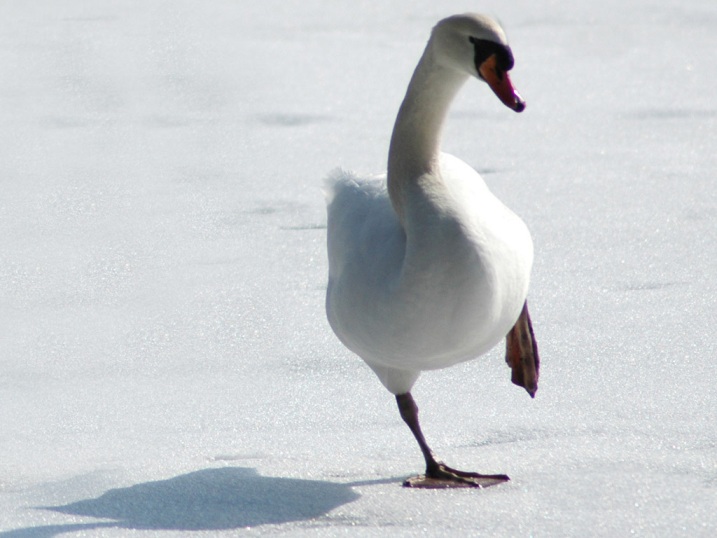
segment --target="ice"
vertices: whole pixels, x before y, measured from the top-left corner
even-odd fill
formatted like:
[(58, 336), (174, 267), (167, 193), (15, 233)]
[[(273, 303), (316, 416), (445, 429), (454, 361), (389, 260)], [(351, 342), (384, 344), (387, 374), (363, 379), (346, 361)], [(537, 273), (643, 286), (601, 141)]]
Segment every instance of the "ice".
[[(717, 108), (714, 103), (717, 8), (713, 0), (606, 2), (329, 2), (320, 0), (245, 2), (67, 2), (0, 3), (0, 536), (211, 534), (301, 535), (713, 536), (717, 529), (717, 422), (715, 307), (717, 299)], [(413, 491), (399, 487), (404, 478), (421, 471), (422, 459), (389, 394), (365, 365), (340, 345), (325, 321), (323, 305), (326, 277), (323, 178), (337, 166), (369, 173), (383, 170), (394, 115), (432, 24), (444, 16), (471, 9), (497, 15), (505, 25), (517, 62), (511, 78), (528, 105), (525, 113), (513, 114), (477, 81), (470, 81), (452, 108), (443, 146), (479, 169), (494, 192), (529, 223), (537, 251), (529, 303), (543, 363), (535, 401), (513, 385), (500, 348), (471, 363), (422, 376), (414, 390), (428, 442), (451, 466), (512, 476), (511, 483), (482, 491)]]

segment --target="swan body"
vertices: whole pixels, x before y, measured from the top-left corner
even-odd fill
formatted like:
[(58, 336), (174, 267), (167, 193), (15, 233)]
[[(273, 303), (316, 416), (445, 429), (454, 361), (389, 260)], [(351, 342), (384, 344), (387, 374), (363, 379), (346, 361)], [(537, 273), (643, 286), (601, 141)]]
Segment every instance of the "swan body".
[(498, 344), (515, 325), (524, 310), (533, 256), (532, 240), (526, 225), (491, 193), (479, 174), (463, 161), (440, 151), (440, 137), (447, 110), (457, 92), (471, 76), (485, 80), (504, 103), (519, 113), (526, 105), (513, 89), (507, 72), (514, 62), (503, 31), (495, 21), (482, 15), (468, 14), (446, 18), (437, 24), (414, 73), (396, 120), (389, 151), (387, 176), (360, 178), (350, 172), (336, 171), (327, 180), (328, 223), (327, 228), (329, 275), (326, 302), (328, 322), (343, 344), (362, 358), (374, 371), (387, 389), (398, 397), (402, 415), (410, 425), (412, 400), (404, 400), (422, 371), (443, 368), (475, 358)]
[(421, 371), (444, 368), (476, 357), (491, 349), (503, 339), (518, 317), (526, 298), (533, 252), (531, 239), (525, 224), (493, 196), (479, 175), (464, 162), (448, 154), (441, 154), (437, 176), (426, 177), (425, 182), (433, 184), (428, 192), (417, 188), (408, 211), (410, 227), (404, 229), (391, 205), (384, 180), (362, 180), (345, 173), (333, 178), (333, 198), (329, 206), (328, 241), (330, 277), (327, 295), (327, 311), (330, 324), (341, 341), (370, 365), (393, 394), (408, 392)]

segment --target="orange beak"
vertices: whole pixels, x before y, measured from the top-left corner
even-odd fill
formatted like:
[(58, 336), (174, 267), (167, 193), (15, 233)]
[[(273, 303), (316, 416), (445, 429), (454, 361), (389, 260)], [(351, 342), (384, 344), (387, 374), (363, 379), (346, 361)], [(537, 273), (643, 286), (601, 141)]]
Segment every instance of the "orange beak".
[(481, 65), (479, 69), (480, 76), (485, 80), (496, 95), (507, 107), (517, 112), (522, 112), (526, 106), (525, 102), (513, 87), (511, 80), (507, 72), (499, 69), (496, 64), (496, 56), (491, 54)]

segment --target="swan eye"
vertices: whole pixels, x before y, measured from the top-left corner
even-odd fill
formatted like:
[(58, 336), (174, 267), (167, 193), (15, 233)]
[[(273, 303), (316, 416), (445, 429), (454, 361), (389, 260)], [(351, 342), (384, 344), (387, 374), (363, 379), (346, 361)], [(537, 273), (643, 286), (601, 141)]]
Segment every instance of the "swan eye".
[(511, 70), (514, 65), (514, 60), (512, 52), (508, 46), (489, 40), (475, 38), (471, 36), (468, 40), (474, 45), (474, 62), (477, 72), (480, 73), (480, 66), (492, 55), (496, 55), (496, 74), (502, 79), (503, 73)]

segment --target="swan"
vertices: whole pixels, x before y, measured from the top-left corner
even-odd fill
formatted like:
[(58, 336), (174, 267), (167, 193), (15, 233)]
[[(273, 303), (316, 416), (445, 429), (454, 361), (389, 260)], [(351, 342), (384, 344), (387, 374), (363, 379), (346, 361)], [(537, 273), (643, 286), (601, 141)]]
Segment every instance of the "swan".
[(388, 391), (395, 395), (401, 417), (413, 433), (425, 459), (426, 473), (404, 481), (406, 487), (483, 487), (510, 480), (506, 475), (485, 475), (450, 468), (435, 456), (424, 439), (418, 419), (418, 409), (410, 391), (422, 371), (444, 368), (482, 355), (506, 337), (506, 361), (512, 369), (512, 381), (535, 396), (540, 361), (526, 300), (533, 256), (532, 240), (526, 225), (491, 193), (479, 174), (463, 161), (439, 150), (441, 131), (450, 103), (470, 76), (485, 81), (504, 105), (518, 113), (524, 110), (525, 102), (514, 89), (508, 73), (515, 63), (503, 29), (493, 18), (477, 14), (460, 14), (438, 21), (411, 79), (392, 131), (386, 175), (362, 179), (352, 172), (334, 171), (327, 180), (327, 242), (329, 269), (326, 303), (327, 320), (340, 341), (368, 364)]

